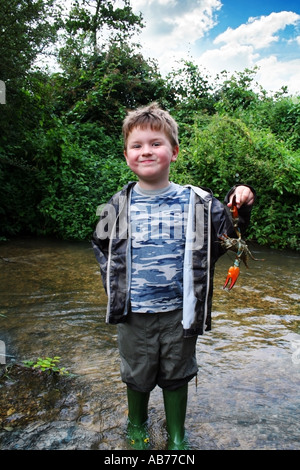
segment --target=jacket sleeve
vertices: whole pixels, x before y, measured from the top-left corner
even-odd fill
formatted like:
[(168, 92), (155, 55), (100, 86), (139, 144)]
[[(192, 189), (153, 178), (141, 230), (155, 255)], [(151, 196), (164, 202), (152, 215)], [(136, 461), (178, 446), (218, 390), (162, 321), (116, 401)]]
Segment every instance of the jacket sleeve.
[[(216, 262), (218, 258), (227, 251), (221, 246), (221, 241), (220, 237), (224, 234), (235, 239), (236, 235), (233, 225), (232, 216), (230, 210), (227, 206), (230, 196), (238, 185), (232, 188), (225, 197), (224, 205), (217, 199), (213, 197), (212, 199), (211, 218), (212, 241), (211, 252), (213, 261)], [(244, 236), (250, 221), (252, 206), (243, 205), (239, 210), (239, 225), (242, 236)], [(251, 190), (256, 198), (255, 190), (250, 186), (248, 186)]]
[(96, 258), (99, 264), (102, 278), (103, 286), (107, 293), (107, 283), (106, 285), (108, 263), (109, 253), (110, 239), (112, 230), (115, 220), (115, 212), (114, 207), (111, 202), (111, 199), (108, 204), (104, 206), (101, 212), (97, 226), (93, 234), (91, 242)]
[(212, 199), (211, 212), (211, 256), (213, 264), (217, 261), (219, 257), (227, 251), (221, 246), (221, 235), (225, 234), (231, 237), (235, 236), (230, 211), (217, 199), (213, 197)]
[[(245, 205), (244, 203), (238, 211), (239, 219), (239, 227), (241, 231), (242, 237), (245, 236), (246, 230), (250, 222), (250, 218), (253, 205)], [(235, 185), (227, 194), (224, 201), (226, 211), (230, 216), (231, 219), (231, 214), (230, 209), (226, 206), (229, 201), (231, 195), (238, 186), (246, 186), (250, 188), (254, 195), (254, 203), (256, 199), (256, 193), (254, 189), (250, 186), (245, 184), (241, 185)], [(235, 232), (232, 232), (232, 235), (228, 232), (228, 236), (233, 236)]]
[[(107, 275), (112, 252), (113, 241), (118, 239), (121, 243), (124, 238), (128, 238), (127, 208), (128, 195), (131, 189), (137, 182), (129, 182), (123, 189), (115, 194), (102, 208), (97, 226), (91, 241), (96, 258), (99, 264), (104, 288), (107, 294)], [(120, 216), (121, 208), (123, 216)]]
[(102, 278), (103, 286), (107, 294), (106, 280), (107, 276), (108, 251), (109, 240), (102, 240), (97, 237), (97, 235), (96, 230), (94, 233), (91, 241), (93, 250), (100, 267), (101, 276)]

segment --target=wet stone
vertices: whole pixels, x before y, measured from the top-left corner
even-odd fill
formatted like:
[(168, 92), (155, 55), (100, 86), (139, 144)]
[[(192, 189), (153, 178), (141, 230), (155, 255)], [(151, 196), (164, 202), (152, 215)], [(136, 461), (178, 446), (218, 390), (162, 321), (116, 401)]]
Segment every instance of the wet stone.
[[(15, 364), (7, 367), (1, 366), (0, 379), (1, 392), (0, 397), (0, 450), (19, 449), (86, 449), (96, 448), (99, 440), (99, 433), (94, 433), (77, 426), (70, 418), (77, 419), (82, 406), (78, 399), (82, 399), (82, 395), (74, 393), (75, 377), (57, 376), (33, 370), (19, 365)], [(67, 421), (60, 420), (66, 414)]]

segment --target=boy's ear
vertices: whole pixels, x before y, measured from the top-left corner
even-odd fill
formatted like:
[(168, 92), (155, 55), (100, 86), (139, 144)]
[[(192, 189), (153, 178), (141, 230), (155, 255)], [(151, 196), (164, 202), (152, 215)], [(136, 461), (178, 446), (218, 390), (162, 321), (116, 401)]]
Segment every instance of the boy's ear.
[(174, 145), (173, 152), (173, 153), (171, 161), (176, 161), (177, 158), (179, 153), (179, 147), (177, 144), (175, 147)]
[(123, 153), (124, 153), (124, 156), (126, 160), (127, 166), (128, 164), (128, 162), (126, 148)]

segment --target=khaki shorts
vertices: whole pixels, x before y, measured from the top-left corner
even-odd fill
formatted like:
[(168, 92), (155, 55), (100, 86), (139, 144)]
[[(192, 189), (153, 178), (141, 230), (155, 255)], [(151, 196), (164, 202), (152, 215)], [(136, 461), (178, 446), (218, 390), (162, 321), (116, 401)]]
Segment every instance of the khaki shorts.
[(155, 314), (129, 313), (125, 323), (118, 324), (118, 341), (121, 360), (121, 378), (132, 389), (143, 392), (150, 392), (157, 385), (164, 389), (173, 390), (182, 386), (192, 379), (197, 373), (198, 368), (195, 353), (197, 337), (184, 338), (182, 324), (182, 310)]

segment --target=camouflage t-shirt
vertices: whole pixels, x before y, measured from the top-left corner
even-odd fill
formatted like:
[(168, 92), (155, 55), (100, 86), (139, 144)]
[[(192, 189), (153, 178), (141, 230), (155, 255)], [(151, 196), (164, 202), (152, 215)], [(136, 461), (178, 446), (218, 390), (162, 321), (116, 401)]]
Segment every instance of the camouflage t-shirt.
[(130, 213), (132, 253), (131, 262), (131, 307), (133, 312), (146, 313), (156, 313), (176, 310), (182, 308), (183, 275), (183, 265), (185, 241), (185, 232), (190, 190), (172, 182), (168, 187), (158, 191), (146, 191), (141, 189), (137, 183), (132, 192)]

